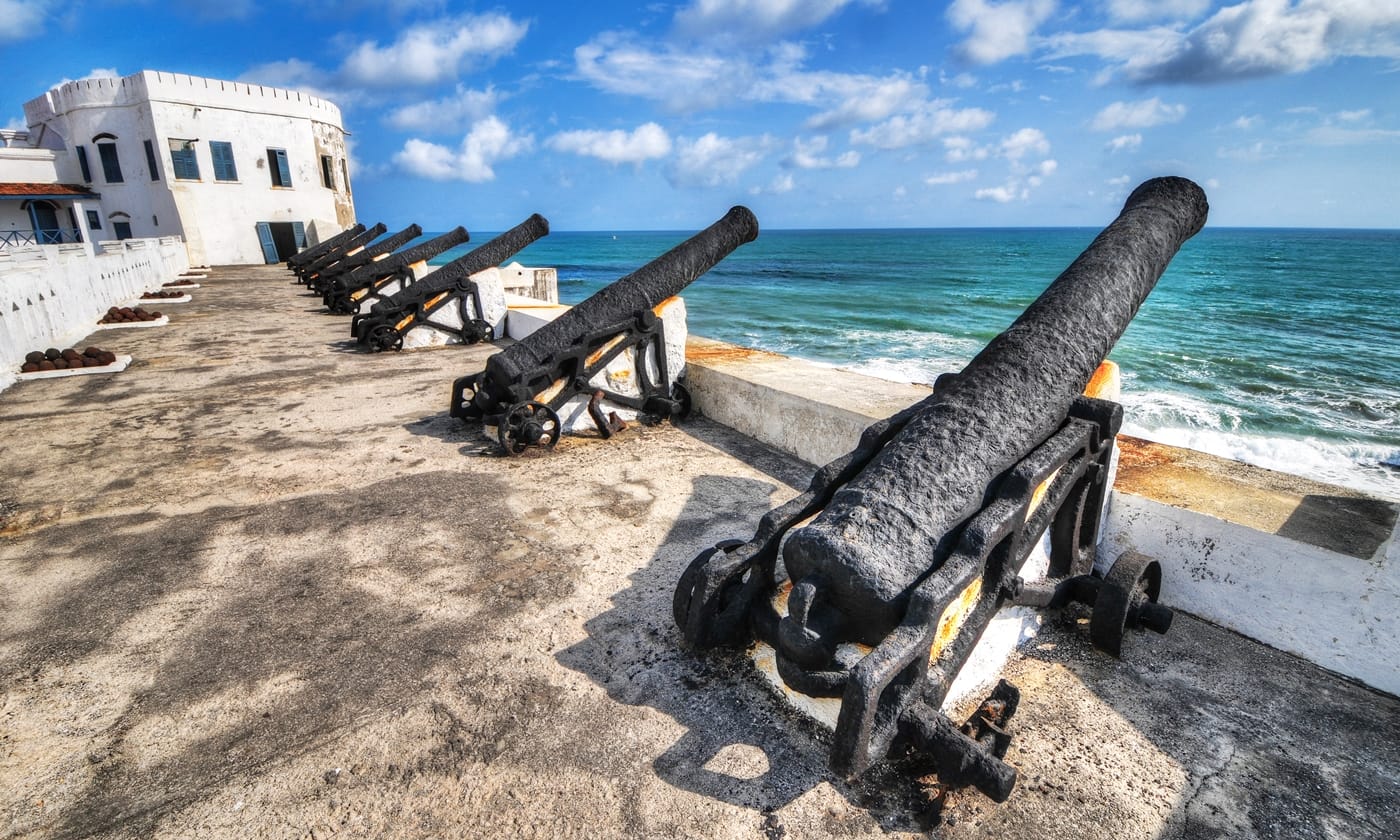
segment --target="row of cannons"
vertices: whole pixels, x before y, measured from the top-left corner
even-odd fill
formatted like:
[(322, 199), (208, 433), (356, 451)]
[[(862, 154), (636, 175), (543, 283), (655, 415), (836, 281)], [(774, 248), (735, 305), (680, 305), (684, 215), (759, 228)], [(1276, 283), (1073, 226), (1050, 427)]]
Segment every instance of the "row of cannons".
[[(1092, 608), (1088, 634), (1098, 647), (1117, 656), (1128, 628), (1167, 632), (1173, 613), (1159, 603), (1161, 568), (1150, 558), (1130, 550), (1110, 562), (1096, 556), (1122, 408), (1083, 393), (1181, 245), (1203, 227), (1208, 209), (1204, 193), (1188, 179), (1159, 177), (1136, 188), (1118, 216), (1021, 316), (959, 372), (940, 376), (928, 398), (867, 429), (852, 452), (816, 470), (806, 491), (762, 517), (752, 538), (727, 540), (699, 553), (679, 577), (672, 614), (685, 643), (698, 650), (731, 649), (769, 657), (787, 691), (811, 698), (839, 698), (830, 758), (834, 771), (851, 778), (888, 759), (936, 773), (945, 788), (972, 786), (998, 802), (1011, 795), (1017, 772), (1005, 759), (1020, 692), (1003, 680), (963, 724), (944, 713), (951, 687), (993, 619), (1008, 605), (1054, 610), (1076, 601)], [(665, 316), (679, 292), (759, 232), (753, 213), (739, 206), (702, 232), (488, 358), (484, 369), (453, 382), (450, 415), (494, 428), (509, 453), (556, 443), (568, 412), (590, 415), (599, 434), (610, 436), (599, 402), (628, 408), (650, 421), (682, 417), (691, 403), (681, 384), (684, 320)], [(442, 294), (475, 296), (471, 334), (489, 341), (494, 332), (470, 277), (548, 231), (543, 219), (534, 217), (480, 249), (419, 279), (408, 268), (426, 251), (446, 249), (442, 237), (390, 257), (360, 257), (373, 230), (348, 231), (291, 262), (301, 279), (334, 300), (360, 301), (354, 335), (374, 350), (397, 346), (404, 320), (430, 318)], [(621, 355), (631, 355), (637, 381), (627, 392), (608, 385), (607, 367)], [(461, 229), (444, 237), (465, 242)]]

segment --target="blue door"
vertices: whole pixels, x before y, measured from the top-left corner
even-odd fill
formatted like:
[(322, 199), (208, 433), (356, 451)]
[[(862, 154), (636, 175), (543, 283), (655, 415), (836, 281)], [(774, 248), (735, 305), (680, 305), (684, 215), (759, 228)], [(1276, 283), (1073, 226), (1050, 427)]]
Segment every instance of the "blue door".
[(304, 223), (299, 221), (293, 221), (292, 226), (295, 248), (298, 253), (306, 247), (306, 239)]
[(272, 264), (278, 262), (277, 249), (273, 237), (270, 224), (266, 222), (258, 222), (256, 225), (259, 238), (266, 264)]

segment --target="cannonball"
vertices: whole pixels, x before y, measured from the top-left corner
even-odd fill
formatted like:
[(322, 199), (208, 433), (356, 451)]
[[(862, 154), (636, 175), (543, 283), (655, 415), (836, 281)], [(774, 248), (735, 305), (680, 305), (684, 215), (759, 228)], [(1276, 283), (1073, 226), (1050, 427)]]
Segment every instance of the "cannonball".
[(77, 350), (70, 348), (61, 351), (61, 357), (70, 362), (81, 357), (81, 355)]
[(116, 354), (106, 350), (100, 358), (106, 364), (114, 364), (117, 360)]
[(25, 361), (36, 364), (46, 358), (44, 353), (37, 351), (31, 351), (25, 355)]
[(84, 351), (82, 355), (95, 358), (100, 355), (103, 351), (99, 348), (95, 346), (89, 346)]
[(26, 361), (21, 367), (21, 371), (26, 373), (38, 371), (40, 369), (38, 363), (30, 361)]
[(70, 366), (68, 360), (64, 359), (60, 357), (60, 358), (53, 360), (51, 363), (56, 370), (67, 370)]
[(163, 315), (158, 311), (153, 311), (149, 313), (151, 320), (159, 319)]
[(38, 369), (41, 371), (51, 371), (56, 369), (54, 362), (46, 358), (46, 359), (38, 364)]
[(56, 348), (49, 348), (44, 352), (45, 358), (51, 361), (61, 357), (61, 352)]
[(105, 363), (101, 361), (101, 359), (94, 357), (86, 357), (83, 364), (88, 367), (94, 367), (105, 366)]

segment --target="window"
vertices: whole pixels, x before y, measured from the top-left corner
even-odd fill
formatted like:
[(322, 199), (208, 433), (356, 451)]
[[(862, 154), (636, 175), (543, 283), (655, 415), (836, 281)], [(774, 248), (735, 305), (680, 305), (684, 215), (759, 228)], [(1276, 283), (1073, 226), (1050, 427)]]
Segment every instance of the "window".
[(348, 195), (351, 191), (350, 182), (348, 176), (348, 172), (346, 160), (343, 158), (339, 160), (342, 182), (344, 185), (344, 189)]
[(223, 141), (210, 141), (210, 148), (213, 161), (215, 179), (219, 181), (234, 181), (238, 179), (231, 143)]
[(75, 148), (83, 180), (86, 184), (92, 181), (90, 169), (87, 156), (86, 148), (78, 144)]
[(111, 223), (114, 234), (118, 240), (129, 239), (133, 237), (129, 214), (119, 211), (114, 213), (109, 214), (108, 218)]
[(332, 157), (327, 155), (321, 155), (320, 159), (322, 179), (325, 187), (331, 189), (335, 188), (333, 161)]
[(105, 180), (109, 183), (122, 183), (123, 179), (115, 142), (99, 142), (97, 146), (103, 169)]
[(91, 210), (87, 210), (86, 213), (87, 222), (91, 231), (101, 230), (102, 228), (100, 215), (97, 211)]
[(159, 169), (155, 153), (153, 144), (151, 140), (144, 140), (143, 143), (151, 179), (153, 181), (159, 181)]
[(179, 180), (201, 180), (195, 153), (195, 141), (171, 138), (168, 142), (171, 158), (174, 177)]
[(270, 172), (273, 186), (291, 188), (292, 183), (287, 158), (285, 150), (268, 148), (267, 153)]

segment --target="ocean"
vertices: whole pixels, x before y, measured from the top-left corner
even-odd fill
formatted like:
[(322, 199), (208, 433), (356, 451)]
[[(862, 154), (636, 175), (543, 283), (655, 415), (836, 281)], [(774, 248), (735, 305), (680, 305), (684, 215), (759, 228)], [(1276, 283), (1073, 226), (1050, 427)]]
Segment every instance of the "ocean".
[[(1400, 499), (1400, 231), (1206, 228), (1183, 247), (1111, 355), (1123, 371), (1126, 433)], [(685, 290), (691, 332), (897, 381), (929, 383), (943, 371), (957, 371), (1010, 322), (1091, 242), (1098, 228), (988, 229), (763, 231), (757, 240), (739, 249)], [(575, 303), (668, 250), (694, 232), (617, 232), (554, 232), (517, 255), (521, 264), (557, 267), (561, 301)], [(478, 245), (491, 234), (472, 234)]]

